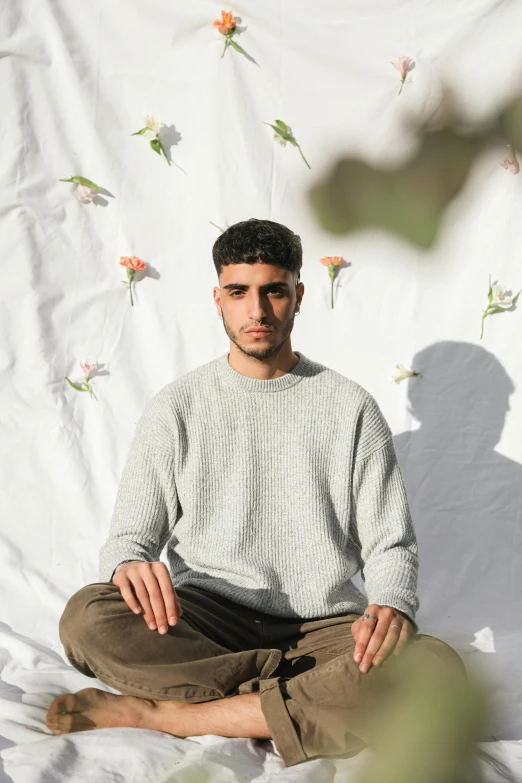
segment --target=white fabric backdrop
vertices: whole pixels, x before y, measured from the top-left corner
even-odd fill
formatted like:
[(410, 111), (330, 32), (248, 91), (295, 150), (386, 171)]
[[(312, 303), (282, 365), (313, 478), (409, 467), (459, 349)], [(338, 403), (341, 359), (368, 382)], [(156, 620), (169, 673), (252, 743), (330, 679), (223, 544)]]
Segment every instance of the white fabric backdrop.
[[(98, 551), (106, 537), (118, 483), (135, 424), (146, 402), (161, 386), (227, 350), (229, 344), (211, 298), (216, 279), (210, 251), (219, 229), (250, 217), (277, 219), (301, 235), (304, 248), (302, 313), (292, 333), (293, 347), (363, 384), (376, 397), (392, 427), (420, 542), (420, 628), (453, 644), (470, 666), (479, 666), (496, 687), (500, 707), (482, 744), (481, 771), (484, 781), (514, 780), (522, 776), (521, 529), (522, 401), (515, 392), (522, 379), (519, 311), (486, 319), (484, 341), (478, 339), (489, 274), (515, 293), (522, 285), (520, 256), (522, 179), (499, 166), (504, 147), (484, 154), (474, 167), (469, 182), (447, 212), (441, 235), (428, 253), (379, 230), (339, 238), (322, 231), (308, 206), (306, 191), (342, 153), (362, 155), (368, 162), (394, 161), (413, 151), (413, 141), (400, 135), (400, 120), (407, 108), (428, 117), (438, 106), (441, 76), (450, 79), (468, 116), (486, 118), (517, 85), (522, 61), (519, 39), (522, 4), (487, 0), (390, 0), (239, 3), (231, 8), (246, 29), (237, 39), (254, 61), (229, 48), (222, 60), (223, 38), (211, 26), (222, 10), (218, 3), (174, 4), (159, 0), (70, 3), (65, 0), (4, 0), (0, 24), (0, 104), (1, 108), (0, 211), (2, 218), (1, 402), (0, 659), (0, 773), (9, 781), (113, 780), (160, 781), (202, 770), (214, 780), (313, 781), (353, 780), (366, 755), (335, 762), (319, 759), (284, 771), (272, 743), (212, 736), (180, 740), (160, 733), (119, 728), (54, 737), (45, 726), (46, 709), (57, 694), (99, 684), (69, 667), (58, 637), (58, 620), (71, 593), (98, 578)], [(165, 122), (163, 137), (170, 144), (171, 168), (135, 132), (148, 112)], [(107, 189), (106, 206), (78, 203), (72, 185), (57, 181), (78, 173)], [(81, 380), (77, 360), (91, 357), (104, 366), (92, 382), (98, 400), (70, 389), (63, 376)], [(120, 255), (137, 255), (149, 264), (149, 275), (135, 286), (135, 306), (131, 308)], [(277, 145), (267, 123), (279, 117), (290, 125), (311, 167), (309, 171), (295, 147)], [(320, 256), (343, 255), (349, 263), (335, 283), (335, 310), (330, 310), (330, 282)], [(404, 53), (417, 62), (398, 97), (399, 77), (389, 61)], [(390, 378), (397, 362), (424, 373), (397, 386)]]

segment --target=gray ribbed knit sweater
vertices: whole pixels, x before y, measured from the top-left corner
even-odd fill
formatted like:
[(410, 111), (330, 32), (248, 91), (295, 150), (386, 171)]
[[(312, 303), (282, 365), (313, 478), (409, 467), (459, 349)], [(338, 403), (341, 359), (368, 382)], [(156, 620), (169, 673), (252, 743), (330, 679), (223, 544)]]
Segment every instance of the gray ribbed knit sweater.
[[(314, 618), (363, 611), (371, 603), (392, 606), (409, 616), (416, 632), (418, 547), (390, 428), (373, 396), (358, 383), (294, 350), (300, 361), (288, 374), (265, 381), (241, 374), (229, 365), (228, 352), (165, 385), (147, 404), (137, 424), (121, 478), (107, 540), (100, 552), (99, 579), (109, 582), (117, 565), (125, 559), (158, 560), (165, 545), (173, 587), (193, 584), (257, 610), (282, 617)], [(361, 569), (367, 599), (350, 579)]]

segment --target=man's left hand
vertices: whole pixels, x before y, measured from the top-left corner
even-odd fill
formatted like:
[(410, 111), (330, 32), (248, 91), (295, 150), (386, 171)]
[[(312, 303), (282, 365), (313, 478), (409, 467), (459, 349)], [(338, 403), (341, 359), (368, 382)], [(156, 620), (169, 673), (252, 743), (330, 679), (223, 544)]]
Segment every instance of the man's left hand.
[[(363, 673), (369, 670), (371, 664), (378, 667), (393, 650), (394, 655), (398, 655), (413, 633), (412, 623), (400, 612), (395, 608), (385, 605), (371, 604), (364, 612), (377, 617), (377, 622), (369, 618), (362, 620), (362, 617), (352, 623), (351, 628), (353, 637), (356, 643), (354, 654), (354, 660), (360, 663), (359, 669)], [(401, 626), (390, 628), (391, 624)]]

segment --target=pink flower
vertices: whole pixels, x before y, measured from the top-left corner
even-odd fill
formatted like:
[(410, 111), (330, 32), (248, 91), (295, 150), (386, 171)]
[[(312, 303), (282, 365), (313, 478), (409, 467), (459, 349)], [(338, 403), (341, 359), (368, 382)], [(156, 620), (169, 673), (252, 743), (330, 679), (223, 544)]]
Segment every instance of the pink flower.
[(119, 263), (124, 266), (132, 270), (141, 270), (146, 268), (146, 263), (142, 261), (142, 260), (135, 256), (122, 256)]
[(76, 191), (76, 195), (78, 199), (81, 203), (91, 203), (97, 191), (87, 186), (83, 185), (78, 185)]
[(122, 256), (119, 263), (127, 268), (127, 273), (128, 281), (122, 281), (124, 285), (128, 285), (131, 299), (131, 306), (133, 306), (132, 288), (131, 286), (133, 278), (136, 272), (137, 271), (146, 269), (147, 264), (137, 257), (135, 256)]
[(84, 374), (85, 379), (88, 379), (91, 372), (96, 369), (98, 365), (97, 362), (88, 359), (84, 362), (79, 362)]
[(85, 362), (79, 361), (81, 367), (84, 374), (84, 379), (81, 384), (73, 382), (73, 381), (65, 375), (65, 378), (71, 387), (80, 392), (88, 392), (91, 398), (94, 396), (94, 392), (89, 382), (89, 374), (98, 367), (98, 363), (88, 359)]
[(501, 161), (500, 165), (511, 172), (514, 175), (519, 173), (520, 169), (519, 165), (514, 148), (511, 147), (511, 145), (507, 145), (511, 150), (511, 155), (507, 156)]
[(402, 55), (390, 62), (398, 71), (401, 77), (401, 86), (398, 94), (400, 94), (407, 74), (414, 66), (414, 61), (408, 56)]
[(338, 267), (342, 265), (344, 261), (344, 258), (340, 256), (327, 256), (320, 258), (320, 263), (328, 268), (328, 270), (331, 282), (331, 306), (333, 310), (334, 305), (333, 290), (335, 275)]
[(339, 266), (343, 264), (345, 258), (338, 256), (327, 256), (321, 258), (320, 261), (323, 265), (328, 266), (332, 265)]

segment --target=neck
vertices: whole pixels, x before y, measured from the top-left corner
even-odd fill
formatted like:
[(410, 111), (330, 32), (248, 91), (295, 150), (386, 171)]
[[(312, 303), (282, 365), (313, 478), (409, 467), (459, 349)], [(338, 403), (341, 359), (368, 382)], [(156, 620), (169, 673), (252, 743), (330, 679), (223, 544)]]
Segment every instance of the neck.
[(260, 380), (268, 380), (277, 378), (286, 374), (295, 368), (299, 362), (299, 356), (293, 352), (290, 346), (267, 358), (259, 358), (255, 356), (249, 356), (239, 350), (235, 344), (231, 343), (230, 350), (228, 357), (228, 363), (232, 368), (243, 375)]

